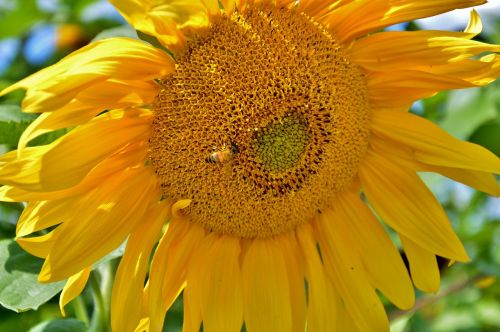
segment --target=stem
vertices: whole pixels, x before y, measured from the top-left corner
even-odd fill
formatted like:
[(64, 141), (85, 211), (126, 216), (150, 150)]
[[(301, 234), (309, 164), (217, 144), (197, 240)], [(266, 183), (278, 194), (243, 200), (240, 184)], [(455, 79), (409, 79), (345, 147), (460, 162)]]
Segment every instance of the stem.
[(96, 277), (95, 270), (91, 274), (89, 279), (94, 299), (95, 306), (91, 324), (90, 329), (91, 332), (104, 332), (109, 331), (109, 327), (106, 307), (104, 298), (102, 293), (100, 287), (99, 283)]
[(101, 275), (102, 276), (101, 287), (102, 292), (105, 303), (106, 308), (111, 308), (111, 302), (112, 290), (116, 273), (120, 260), (121, 259), (113, 259), (105, 265)]
[(88, 326), (89, 326), (90, 320), (89, 322), (89, 317), (83, 300), (82, 300), (81, 296), (78, 296), (75, 300), (71, 302), (73, 306), (73, 309), (77, 318)]
[(423, 297), (416, 301), (414, 306), (411, 310), (405, 311), (399, 310), (389, 313), (389, 320), (393, 321), (403, 316), (407, 315), (412, 314), (426, 306), (431, 305), (445, 297), (453, 293), (457, 293), (475, 283), (486, 276), (484, 274), (480, 274), (471, 278), (465, 279), (452, 284), (447, 288), (442, 291), (436, 295), (432, 295)]

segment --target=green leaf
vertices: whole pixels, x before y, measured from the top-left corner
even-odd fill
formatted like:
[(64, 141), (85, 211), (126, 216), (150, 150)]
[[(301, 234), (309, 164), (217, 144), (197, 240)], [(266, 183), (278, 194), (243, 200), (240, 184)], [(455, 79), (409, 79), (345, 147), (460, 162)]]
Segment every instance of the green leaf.
[(84, 332), (88, 331), (88, 328), (84, 322), (74, 319), (67, 319), (63, 320), (55, 320), (43, 322), (30, 329), (28, 332)]
[(41, 268), (43, 261), (23, 251), (14, 240), (0, 240), (0, 272), (0, 304), (4, 307), (13, 311), (20, 312), (32, 309), (35, 310), (41, 305), (45, 303), (62, 290), (65, 283), (61, 282), (46, 284), (42, 284), (38, 283), (37, 276)]
[(139, 39), (138, 35), (135, 29), (129, 25), (124, 25), (122, 26), (121, 26), (104, 30), (95, 36), (92, 40), (92, 42), (93, 42), (104, 39), (116, 37), (127, 37), (135, 39)]
[(470, 140), (472, 142), (480, 145), (486, 148), (494, 153), (500, 157), (500, 142), (499, 138), (500, 128), (500, 122), (496, 121), (492, 122), (486, 123), (481, 126), (471, 135)]
[[(24, 131), (29, 125), (32, 122), (27, 122), (23, 121), (18, 123), (14, 122), (0, 122), (0, 145), (4, 144), (8, 146), (13, 147), (17, 146), (19, 139)], [(49, 144), (67, 133), (70, 129), (62, 129), (53, 131), (40, 136), (34, 139), (28, 143), (28, 146), (36, 146)]]
[(62, 0), (60, 4), (60, 6), (62, 6), (70, 8), (71, 12), (80, 15), (83, 10), (84, 10), (90, 5), (97, 2), (97, 0)]
[(493, 260), (488, 257), (485, 258), (481, 257), (477, 259), (475, 263), (475, 267), (480, 271), (486, 275), (497, 276), (495, 277), (500, 277), (500, 266), (496, 263), (491, 261)]
[(36, 0), (25, 0), (14, 2), (14, 5), (7, 10), (0, 11), (0, 39), (13, 36), (19, 36), (24, 34), (28, 30), (33, 27), (36, 23), (44, 18), (44, 15), (38, 9)]
[(466, 139), (481, 125), (486, 122), (496, 118), (497, 114), (495, 107), (494, 91), (491, 87), (479, 89), (481, 88), (454, 91), (450, 92), (448, 101), (445, 105), (445, 116), (439, 125), (445, 130), (456, 137), (462, 139)]
[(22, 212), (23, 206), (21, 203), (14, 203), (0, 202), (0, 239), (9, 239), (15, 236), (15, 230), (17, 221), (21, 212)]
[(449, 92), (447, 91), (443, 91), (431, 97), (422, 100), (424, 113), (425, 118), (429, 119), (431, 121), (436, 122), (440, 120), (443, 115), (443, 104), (448, 100)]
[(11, 121), (7, 122), (0, 122), (0, 144), (4, 144), (10, 146), (16, 146), (19, 140), (19, 139), (23, 132), (28, 126), (31, 122), (16, 122)]
[(21, 106), (15, 105), (0, 105), (0, 144), (4, 144), (10, 146), (16, 146), (19, 139), (22, 133), (27, 127), (36, 117), (35, 115), (21, 112)]
[(0, 105), (0, 122), (30, 122), (32, 121), (37, 117), (33, 114), (27, 113), (23, 113), (20, 106), (16, 105)]
[[(19, 139), (24, 131), (35, 118), (36, 120), (36, 115), (22, 112), (20, 107), (16, 105), (0, 105), (0, 145), (3, 144), (12, 147), (17, 146)], [(29, 146), (45, 145), (50, 143), (67, 133), (70, 129), (61, 129), (39, 136), (29, 143)]]
[(430, 329), (429, 323), (425, 320), (426, 319), (419, 314), (420, 313), (415, 313), (409, 320), (404, 330), (404, 332), (420, 331), (429, 331)]
[(16, 224), (20, 214), (24, 208), (22, 204), (20, 203), (0, 202), (0, 223), (7, 223), (12, 225)]

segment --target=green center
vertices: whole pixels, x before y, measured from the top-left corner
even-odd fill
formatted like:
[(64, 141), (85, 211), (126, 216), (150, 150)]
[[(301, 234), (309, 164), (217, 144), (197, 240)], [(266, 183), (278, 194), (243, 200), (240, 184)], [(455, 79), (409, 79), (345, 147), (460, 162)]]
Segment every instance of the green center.
[(263, 164), (264, 169), (273, 172), (282, 172), (296, 166), (310, 139), (307, 123), (297, 115), (290, 114), (277, 121), (269, 124), (265, 127), (260, 129), (255, 135), (252, 143), (252, 147), (258, 160)]

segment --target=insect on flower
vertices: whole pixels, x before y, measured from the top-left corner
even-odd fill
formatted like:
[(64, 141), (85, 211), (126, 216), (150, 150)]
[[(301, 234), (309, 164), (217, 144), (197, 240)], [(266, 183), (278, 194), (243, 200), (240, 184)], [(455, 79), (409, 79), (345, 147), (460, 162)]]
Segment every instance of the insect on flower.
[(208, 163), (224, 163), (228, 161), (233, 159), (235, 155), (239, 152), (237, 145), (233, 142), (231, 141), (229, 145), (225, 144), (219, 149), (215, 147), (214, 150), (205, 160)]

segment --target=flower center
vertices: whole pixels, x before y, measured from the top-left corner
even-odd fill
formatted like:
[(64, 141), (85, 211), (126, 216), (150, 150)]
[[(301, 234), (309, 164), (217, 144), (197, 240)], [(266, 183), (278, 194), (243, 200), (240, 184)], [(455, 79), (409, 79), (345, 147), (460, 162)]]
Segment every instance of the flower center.
[(298, 115), (287, 115), (278, 122), (270, 124), (255, 133), (251, 146), (256, 158), (257, 162), (260, 163), (263, 169), (269, 172), (284, 172), (298, 164), (301, 156), (305, 150), (310, 138), (308, 127), (306, 122), (300, 119)]
[(305, 15), (291, 10), (261, 5), (230, 17), (223, 16), (215, 20), (209, 30), (188, 43), (186, 51), (177, 57), (176, 71), (162, 80), (163, 87), (154, 104), (154, 117), (149, 156), (160, 182), (163, 195), (172, 199), (192, 199), (192, 204), (184, 210), (191, 220), (214, 232), (248, 238), (272, 236), (288, 231), (313, 218), (318, 212), (332, 204), (336, 194), (352, 183), (368, 144), (370, 111), (364, 75), (350, 62), (347, 54), (326, 29)]

